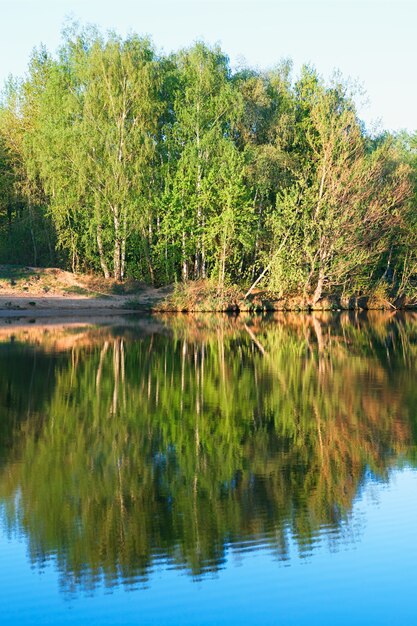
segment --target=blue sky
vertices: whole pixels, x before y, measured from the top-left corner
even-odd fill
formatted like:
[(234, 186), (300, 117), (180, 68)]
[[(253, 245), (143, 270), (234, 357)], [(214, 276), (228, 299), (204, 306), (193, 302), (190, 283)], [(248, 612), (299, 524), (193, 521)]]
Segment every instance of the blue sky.
[(66, 17), (71, 15), (83, 23), (88, 22), (97, 24), (104, 29), (113, 28), (122, 34), (132, 31), (151, 36), (157, 48), (167, 52), (190, 45), (195, 39), (202, 39), (209, 43), (220, 43), (234, 65), (245, 59), (247, 64), (263, 68), (271, 67), (284, 57), (292, 57), (296, 72), (303, 62), (311, 62), (326, 78), (338, 67), (344, 76), (359, 80), (367, 94), (367, 100), (361, 97), (358, 101), (361, 116), (370, 127), (378, 117), (385, 128), (396, 130), (403, 128), (417, 130), (417, 0), (278, 0), (272, 1), (226, 0), (162, 1), (122, 0), (0, 0), (0, 83), (10, 74), (23, 75), (32, 48), (42, 42), (51, 50), (55, 50), (60, 41), (60, 33)]

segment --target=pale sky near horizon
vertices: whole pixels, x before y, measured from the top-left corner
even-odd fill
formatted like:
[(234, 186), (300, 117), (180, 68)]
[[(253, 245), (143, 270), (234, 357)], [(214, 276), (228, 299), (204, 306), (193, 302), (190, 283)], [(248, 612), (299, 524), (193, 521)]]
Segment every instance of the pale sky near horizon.
[(123, 35), (131, 31), (144, 35), (150, 35), (157, 49), (167, 52), (188, 46), (197, 39), (220, 44), (235, 67), (244, 59), (246, 64), (264, 69), (273, 66), (283, 58), (293, 58), (295, 74), (304, 62), (312, 63), (325, 78), (329, 77), (334, 69), (339, 69), (344, 76), (359, 80), (366, 92), (368, 103), (359, 102), (359, 113), (370, 128), (379, 118), (383, 127), (392, 130), (407, 129), (413, 132), (417, 127), (417, 0), (204, 0), (162, 1), (122, 0), (0, 0), (0, 85), (10, 75), (24, 75), (32, 48), (43, 42), (51, 52), (59, 46), (62, 27), (69, 16), (83, 23), (95, 23), (104, 30), (112, 28)]

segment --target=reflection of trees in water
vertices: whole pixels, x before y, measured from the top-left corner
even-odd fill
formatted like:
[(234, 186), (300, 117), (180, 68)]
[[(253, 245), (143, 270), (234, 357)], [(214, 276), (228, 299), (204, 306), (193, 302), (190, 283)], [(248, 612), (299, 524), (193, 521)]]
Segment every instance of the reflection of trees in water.
[(415, 438), (415, 392), (417, 324), (413, 316), (376, 316), (372, 323), (346, 315), (330, 318), (293, 315), (270, 320), (218, 318), (171, 318), (168, 331), (136, 334), (135, 329), (92, 328), (81, 340), (79, 334), (58, 354), (41, 349), (48, 344), (47, 334), (28, 345), (6, 343), (0, 346), (0, 404), (3, 414), (0, 493), (7, 525), (28, 536), (32, 558), (38, 563), (54, 555), (66, 585), (81, 583), (90, 587), (103, 577), (109, 584), (146, 577), (152, 564), (161, 557), (198, 575), (221, 566), (227, 545), (238, 551), (252, 543), (267, 543), (281, 558), (287, 558), (289, 534), (297, 541), (301, 552), (311, 549), (322, 527), (336, 536), (348, 518), (354, 497), (369, 470), (382, 479), (400, 455), (407, 455)]

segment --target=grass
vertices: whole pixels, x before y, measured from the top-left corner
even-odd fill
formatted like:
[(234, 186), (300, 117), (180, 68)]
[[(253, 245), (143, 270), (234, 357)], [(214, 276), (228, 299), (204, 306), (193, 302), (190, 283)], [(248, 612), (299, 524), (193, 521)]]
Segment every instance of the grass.
[(242, 297), (240, 289), (235, 286), (219, 287), (216, 282), (207, 280), (200, 280), (183, 283), (179, 283), (175, 285), (173, 291), (157, 307), (157, 311), (179, 311), (183, 312), (226, 311), (230, 312), (239, 310), (239, 301)]

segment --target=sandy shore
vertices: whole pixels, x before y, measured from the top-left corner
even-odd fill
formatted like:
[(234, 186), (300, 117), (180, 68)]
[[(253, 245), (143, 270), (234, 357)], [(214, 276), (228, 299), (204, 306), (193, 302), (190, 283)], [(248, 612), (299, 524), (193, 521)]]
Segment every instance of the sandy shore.
[(82, 296), (67, 296), (63, 295), (45, 296), (7, 294), (2, 293), (0, 297), (0, 319), (22, 318), (59, 317), (71, 318), (76, 317), (94, 317), (111, 316), (132, 313), (140, 311), (151, 311), (154, 305), (164, 297), (165, 293), (160, 293), (156, 290), (150, 290), (137, 296), (119, 296), (113, 295), (101, 298), (93, 298)]
[(35, 318), (57, 317), (68, 318), (80, 317), (87, 318), (117, 315), (140, 311), (150, 311), (173, 290), (169, 287), (156, 288), (134, 280), (127, 281), (122, 285), (113, 280), (106, 280), (99, 276), (76, 274), (57, 268), (41, 268), (0, 265), (0, 319)]

